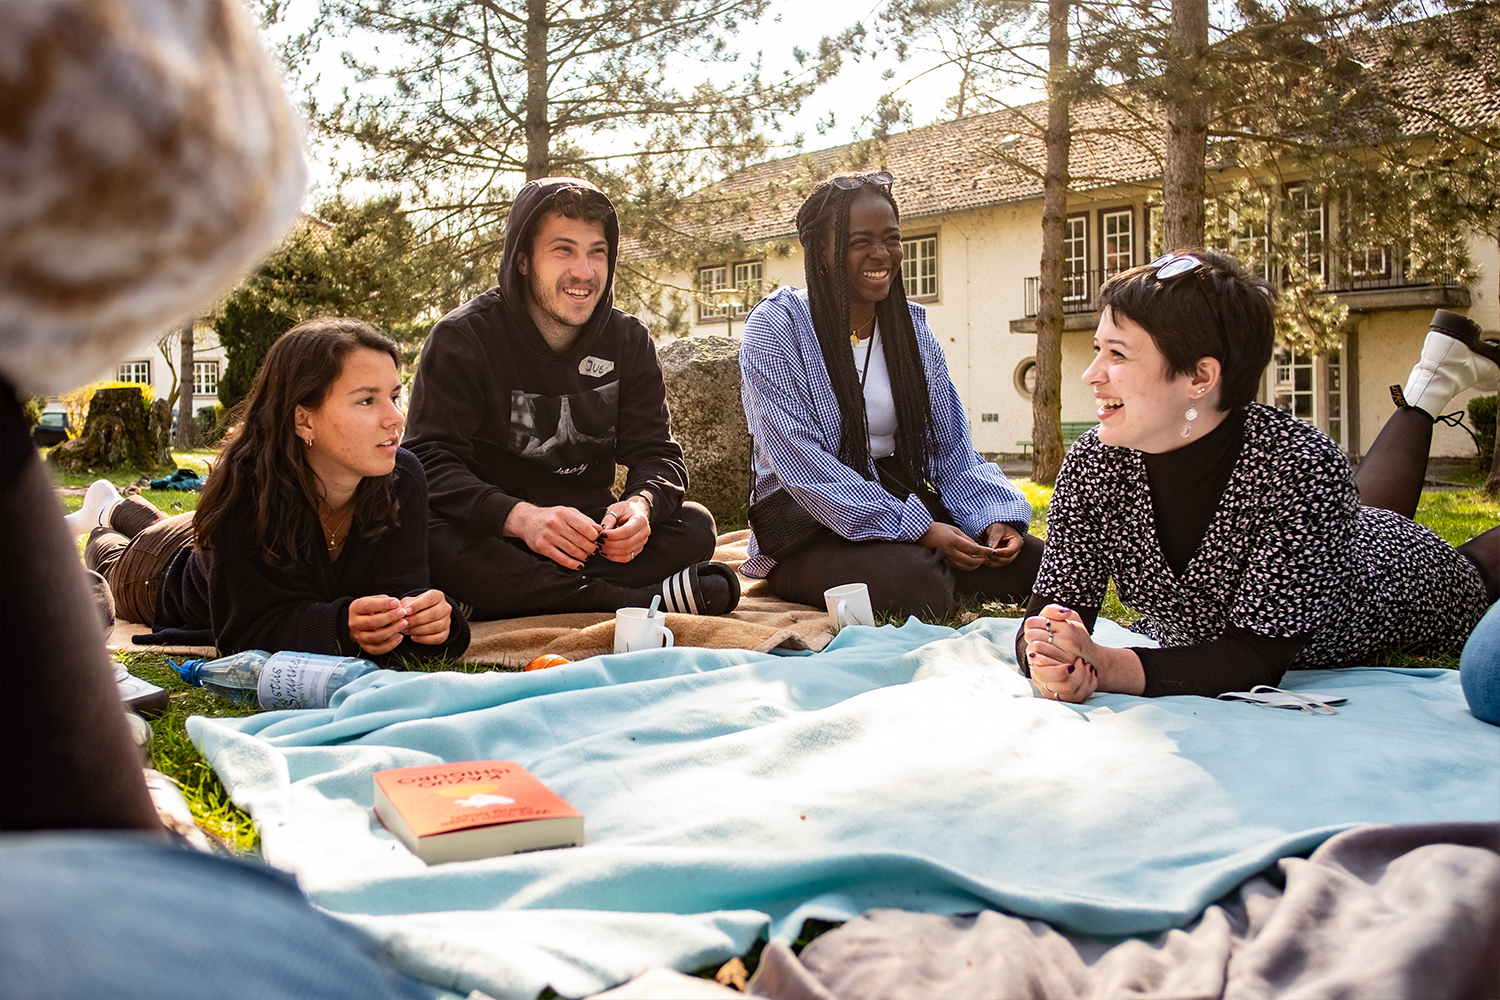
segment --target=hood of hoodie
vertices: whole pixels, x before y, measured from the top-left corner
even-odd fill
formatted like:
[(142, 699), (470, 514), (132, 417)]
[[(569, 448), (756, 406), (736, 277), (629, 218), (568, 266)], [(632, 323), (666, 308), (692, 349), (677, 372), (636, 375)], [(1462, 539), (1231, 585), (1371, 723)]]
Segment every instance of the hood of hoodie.
[[(514, 200), (508, 219), (502, 256), (498, 270), (497, 285), (520, 341), (527, 350), (542, 356), (568, 358), (584, 354), (608, 322), (613, 309), (613, 288), (619, 245), (619, 225), (612, 202), (593, 184), (580, 178), (555, 177), (534, 180), (525, 184)], [(518, 257), (529, 250), (536, 227), (555, 197), (567, 189), (581, 189), (596, 193), (609, 204), (609, 212), (604, 221), (605, 234), (608, 245), (608, 277), (594, 311), (572, 347), (562, 355), (555, 354), (535, 325), (528, 310), (527, 277), (518, 270)]]

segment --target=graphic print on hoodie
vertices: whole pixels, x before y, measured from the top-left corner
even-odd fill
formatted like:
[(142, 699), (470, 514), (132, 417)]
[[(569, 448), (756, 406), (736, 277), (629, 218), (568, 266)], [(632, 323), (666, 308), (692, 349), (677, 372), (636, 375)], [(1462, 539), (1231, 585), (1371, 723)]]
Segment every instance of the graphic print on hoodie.
[(620, 383), (613, 382), (592, 390), (555, 397), (511, 390), (510, 449), (524, 458), (544, 466), (559, 475), (578, 474), (587, 470), (589, 459), (603, 449), (614, 450)]

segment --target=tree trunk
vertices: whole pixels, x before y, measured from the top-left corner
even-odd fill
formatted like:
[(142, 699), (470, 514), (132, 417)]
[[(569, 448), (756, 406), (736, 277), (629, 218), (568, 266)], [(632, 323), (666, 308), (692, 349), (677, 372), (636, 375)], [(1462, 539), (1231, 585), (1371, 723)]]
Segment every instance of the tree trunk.
[(193, 391), (195, 379), (194, 366), (194, 318), (190, 317), (183, 323), (180, 334), (180, 368), (177, 424), (174, 439), (174, 447), (185, 450), (192, 447), (192, 424), (194, 395)]
[(1033, 396), (1033, 433), (1032, 480), (1047, 485), (1055, 483), (1064, 453), (1061, 429), (1061, 337), (1063, 325), (1063, 243), (1069, 176), (1070, 133), (1069, 34), (1070, 0), (1049, 0), (1048, 87), (1048, 115), (1042, 227), (1042, 251), (1038, 289), (1038, 311), (1036, 323), (1036, 384)]
[(1208, 40), (1208, 0), (1172, 0), (1169, 81), (1172, 98), (1168, 100), (1163, 181), (1163, 249), (1169, 252), (1203, 246), (1205, 232), (1204, 209), (1208, 105), (1200, 76)]
[(547, 0), (527, 0), (526, 62), (527, 90), (525, 105), (525, 130), (527, 146), (526, 177), (528, 181), (550, 176), (550, 124), (548, 120), (548, 74), (549, 70)]
[(1496, 444), (1493, 450), (1491, 466), (1488, 476), (1481, 490), (1487, 495), (1494, 496), (1500, 495), (1500, 406), (1497, 406), (1496, 415)]

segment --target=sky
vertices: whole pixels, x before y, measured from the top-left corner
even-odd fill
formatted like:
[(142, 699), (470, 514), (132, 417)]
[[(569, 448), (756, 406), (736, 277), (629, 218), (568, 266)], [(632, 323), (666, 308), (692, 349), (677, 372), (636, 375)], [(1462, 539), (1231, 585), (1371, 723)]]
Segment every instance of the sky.
[[(843, 144), (869, 133), (868, 115), (881, 94), (894, 89), (909, 105), (913, 128), (929, 124), (944, 116), (944, 103), (957, 89), (958, 74), (952, 67), (938, 68), (934, 57), (919, 55), (901, 64), (888, 49), (846, 61), (839, 75), (814, 92), (797, 115), (786, 120), (779, 134), (780, 142), (789, 143), (800, 133), (803, 139), (801, 149), (810, 151)], [(875, 38), (885, 0), (772, 0), (763, 19), (742, 26), (730, 46), (740, 54), (739, 70), (716, 63), (712, 72), (739, 74), (760, 53), (768, 76), (778, 76), (783, 69), (798, 72), (792, 48), (815, 51), (821, 36), (838, 34), (851, 25), (862, 22), (867, 30), (867, 43)], [(309, 199), (314, 201), (333, 192), (334, 174), (328, 163), (331, 156), (351, 160), (357, 151), (349, 148), (333, 151), (313, 145), (309, 150), (314, 186)], [(352, 79), (334, 57), (330, 49), (319, 64), (321, 100), (332, 100)], [(299, 15), (316, 10), (314, 3), (292, 4), (287, 22), (266, 31), (271, 43), (307, 25)], [(357, 198), (375, 193), (355, 185), (346, 190)], [(710, 70), (685, 64), (683, 75)], [(789, 155), (797, 150), (789, 146), (776, 155)], [(831, 114), (833, 126), (826, 127)]]

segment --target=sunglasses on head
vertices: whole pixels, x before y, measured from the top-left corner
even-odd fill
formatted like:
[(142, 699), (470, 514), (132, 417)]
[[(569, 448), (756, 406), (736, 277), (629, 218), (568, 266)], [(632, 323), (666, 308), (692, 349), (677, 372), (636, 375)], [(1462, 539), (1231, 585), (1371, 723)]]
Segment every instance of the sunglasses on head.
[(1200, 258), (1189, 254), (1169, 254), (1161, 256), (1150, 262), (1147, 266), (1154, 269), (1156, 281), (1165, 281), (1185, 274), (1194, 273), (1203, 269), (1206, 265)]
[(883, 170), (860, 173), (852, 173), (836, 175), (830, 178), (830, 182), (836, 187), (843, 190), (853, 190), (865, 185), (871, 185), (889, 190), (895, 180), (892, 174)]

